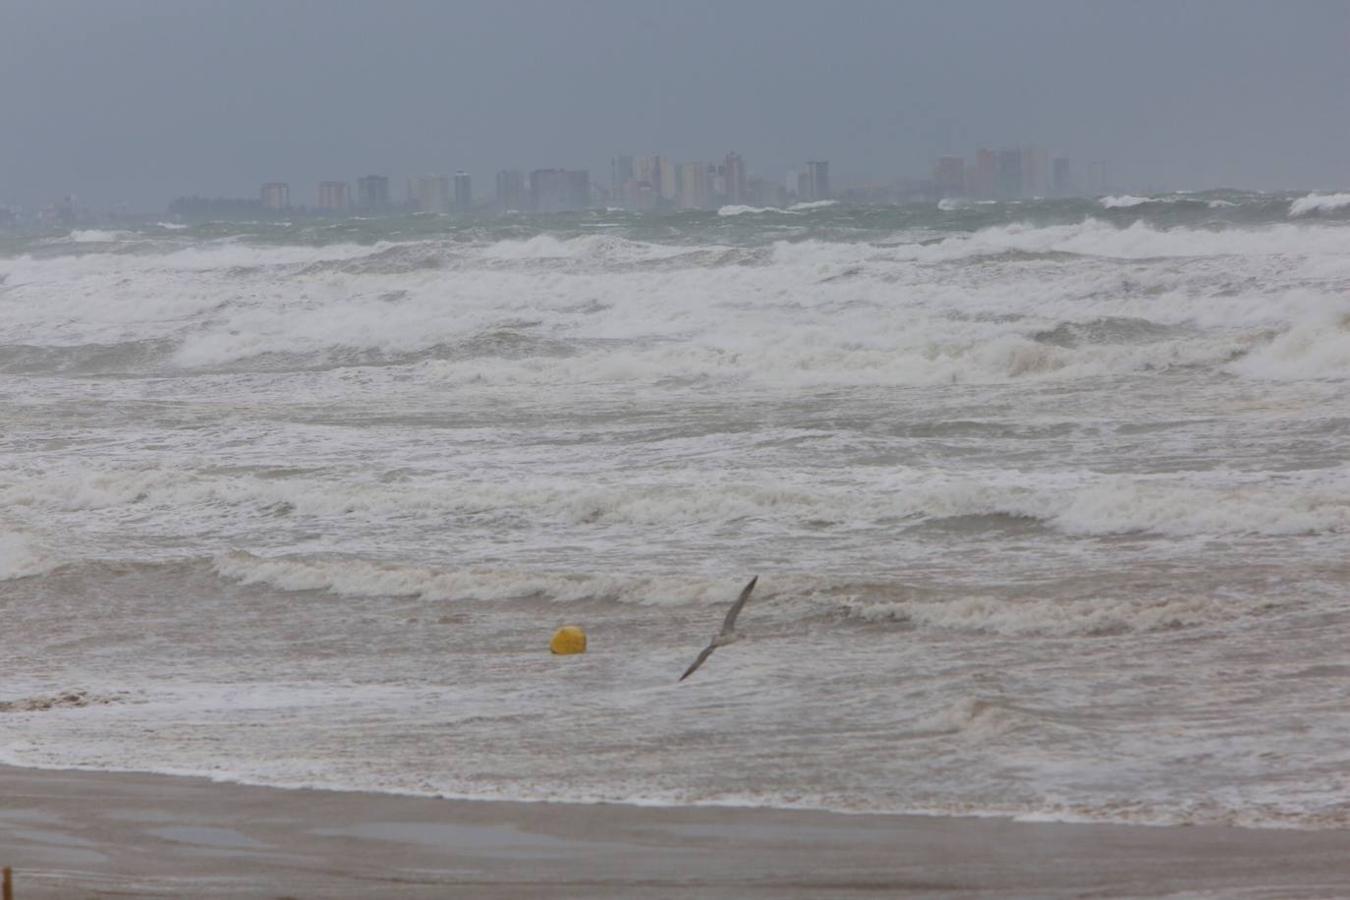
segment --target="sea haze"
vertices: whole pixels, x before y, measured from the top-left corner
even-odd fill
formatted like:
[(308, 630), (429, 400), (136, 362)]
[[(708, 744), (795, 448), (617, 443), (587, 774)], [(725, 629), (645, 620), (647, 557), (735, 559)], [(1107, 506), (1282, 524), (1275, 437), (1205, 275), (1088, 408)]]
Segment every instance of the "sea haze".
[[(1216, 822), (1313, 828), (1350, 826), (1350, 704), (1346, 699), (1350, 566), (1350, 196), (1221, 193), (852, 209), (839, 206), (642, 216), (618, 212), (498, 219), (426, 217), (177, 226), (6, 238), (0, 244), (0, 612), (6, 625), (0, 761), (24, 765), (158, 770), (262, 783), (512, 799), (736, 804), (1163, 823)], [(761, 581), (739, 624), (747, 637), (675, 683), (752, 574)], [(569, 622), (589, 630), (590, 653), (557, 659), (546, 652), (552, 629)]]

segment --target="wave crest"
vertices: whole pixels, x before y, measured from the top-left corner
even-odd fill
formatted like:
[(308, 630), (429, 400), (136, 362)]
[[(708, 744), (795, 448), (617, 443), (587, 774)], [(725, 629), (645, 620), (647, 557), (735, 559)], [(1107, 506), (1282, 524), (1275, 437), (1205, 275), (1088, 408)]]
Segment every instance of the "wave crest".
[(1295, 200), (1291, 203), (1288, 214), (1292, 217), (1304, 216), (1315, 213), (1330, 212), (1350, 206), (1350, 193), (1319, 194), (1311, 193), (1303, 197)]
[(57, 560), (51, 555), (37, 546), (33, 538), (25, 533), (15, 532), (0, 532), (0, 581), (29, 577), (47, 573), (57, 567)]

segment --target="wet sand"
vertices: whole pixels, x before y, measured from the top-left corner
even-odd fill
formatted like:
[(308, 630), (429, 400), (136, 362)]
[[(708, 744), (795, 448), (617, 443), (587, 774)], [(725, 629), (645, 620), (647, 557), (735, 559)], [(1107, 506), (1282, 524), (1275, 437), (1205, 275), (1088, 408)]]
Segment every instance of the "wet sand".
[(0, 768), (0, 863), (15, 867), (15, 899), (103, 897), (440, 898), (618, 897), (1153, 896), (1184, 894), (1257, 897), (1333, 897), (1350, 895), (1350, 832), (1021, 823), (996, 819), (842, 815), (806, 811), (475, 802), (359, 793), (262, 788), (167, 776)]

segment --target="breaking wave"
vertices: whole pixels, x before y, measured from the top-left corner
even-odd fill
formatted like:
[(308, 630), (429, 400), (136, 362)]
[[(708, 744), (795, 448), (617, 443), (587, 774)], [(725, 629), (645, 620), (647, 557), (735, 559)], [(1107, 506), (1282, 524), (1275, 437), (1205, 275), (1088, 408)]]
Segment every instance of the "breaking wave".
[(1321, 194), (1313, 193), (1292, 202), (1289, 208), (1289, 216), (1294, 217), (1308, 215), (1313, 213), (1330, 212), (1350, 206), (1350, 193)]
[[(1139, 222), (1123, 227), (1091, 218), (1071, 225), (1008, 224), (926, 241), (887, 242), (777, 241), (763, 247), (669, 245), (611, 235), (547, 235), (449, 247), (440, 243), (259, 247), (233, 241), (209, 242), (156, 255), (11, 260), (2, 296), (9, 336), (0, 336), (0, 372), (96, 374), (230, 368), (268, 371), (359, 365), (418, 364), (431, 375), (509, 384), (735, 377), (766, 385), (979, 383), (1031, 377), (1069, 378), (1227, 364), (1258, 349), (1274, 335), (1320, 325), (1350, 276), (1350, 258), (1338, 229), (1290, 224), (1243, 230), (1165, 229)], [(1336, 377), (1344, 370), (1340, 352), (1314, 336), (1307, 348), (1292, 337), (1270, 351), (1286, 362), (1233, 366), (1231, 372), (1253, 377)], [(1041, 336), (1092, 321), (1131, 318), (1158, 328), (1152, 339), (1048, 341)], [(1125, 278), (1091, 261), (1136, 260), (1149, 265)], [(1072, 256), (1086, 261), (1077, 275), (1060, 279), (1051, 273)], [(996, 262), (1011, 266), (994, 279), (982, 266)], [(1029, 281), (1023, 271), (1028, 264), (1051, 268)], [(1261, 292), (1246, 287), (1254, 277), (1268, 282)]]
[(1139, 206), (1147, 203), (1154, 202), (1151, 198), (1131, 195), (1120, 195), (1116, 196), (1108, 196), (1100, 198), (1099, 202), (1102, 207), (1107, 209), (1128, 208)]
[(721, 603), (736, 585), (722, 581), (668, 577), (620, 577), (479, 570), (448, 571), (358, 559), (268, 558), (237, 552), (217, 557), (212, 564), (217, 574), (247, 585), (263, 584), (284, 591), (324, 591), (340, 596), (402, 596), (441, 601), (507, 601), (538, 600), (566, 604), (587, 602), (626, 603), (660, 606)]
[[(1344, 386), (1350, 375), (1350, 249), (1335, 195), (1304, 198), (1224, 192), (1138, 197), (902, 207), (576, 215), (228, 223), (6, 240), (0, 255), (0, 599), (20, 675), (1, 699), (0, 757), (25, 764), (155, 768), (277, 783), (499, 797), (811, 805), (840, 809), (1345, 825), (1346, 722), (1331, 714), (1343, 700), (1350, 492)], [(675, 682), (750, 574), (763, 576), (744, 621), (747, 639), (683, 687)], [(547, 636), (564, 621), (585, 625), (598, 652), (560, 662), (547, 655)]]
[(11, 579), (24, 578), (46, 573), (56, 567), (57, 561), (47, 552), (39, 548), (31, 536), (20, 532), (0, 531), (0, 582)]
[(984, 595), (929, 601), (848, 600), (838, 605), (842, 617), (866, 623), (904, 623), (917, 628), (1018, 637), (1043, 636), (1105, 638), (1125, 634), (1172, 631), (1176, 629), (1230, 624), (1238, 617), (1261, 611), (1265, 607), (1258, 601), (1234, 603), (1205, 592), (1181, 591), (1167, 596), (1102, 597), (1029, 599)]
[(718, 209), (717, 214), (722, 217), (728, 217), (769, 213), (784, 213), (788, 211), (779, 208), (771, 207), (757, 207), (746, 205), (725, 205)]

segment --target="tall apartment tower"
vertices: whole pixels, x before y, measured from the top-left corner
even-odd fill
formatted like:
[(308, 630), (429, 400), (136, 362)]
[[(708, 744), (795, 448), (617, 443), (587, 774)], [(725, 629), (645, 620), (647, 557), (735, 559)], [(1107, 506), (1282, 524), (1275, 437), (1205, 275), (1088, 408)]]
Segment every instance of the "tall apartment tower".
[(619, 155), (611, 158), (611, 190), (617, 194), (623, 191), (628, 182), (635, 179), (636, 173), (633, 155)]
[(709, 183), (707, 177), (707, 166), (702, 163), (685, 163), (679, 168), (680, 184), (678, 206), (682, 209), (703, 209), (708, 205), (709, 195)]
[(389, 180), (387, 176), (375, 175), (369, 175), (357, 179), (357, 208), (363, 211), (379, 211), (389, 208)]
[(1048, 176), (1048, 153), (1043, 149), (1036, 147), (1025, 147), (1022, 151), (1023, 182), (1023, 194), (1030, 197), (1043, 196), (1048, 192), (1049, 185)]
[(281, 182), (272, 182), (263, 184), (260, 191), (260, 202), (264, 209), (275, 211), (290, 209), (290, 203), (289, 184)]
[(738, 153), (732, 152), (725, 157), (723, 168), (724, 192), (727, 202), (733, 204), (744, 204), (748, 198), (748, 183), (743, 159)]
[(1024, 188), (1023, 181), (1023, 173), (1022, 152), (1017, 149), (1007, 149), (999, 151), (997, 159), (997, 169), (996, 192), (1000, 199), (1017, 199), (1022, 197)]
[(941, 197), (950, 198), (966, 196), (967, 191), (965, 165), (965, 161), (962, 157), (950, 156), (944, 156), (937, 161), (934, 167), (933, 175), (935, 186)]
[(531, 208), (540, 212), (557, 212), (572, 209), (570, 187), (568, 181), (568, 173), (561, 169), (540, 169), (531, 171), (529, 178)]
[[(810, 196), (799, 196), (803, 201), (818, 201), (830, 199), (831, 195), (829, 181), (828, 161), (807, 161), (806, 166), (805, 179), (806, 193)], [(799, 195), (803, 193), (799, 187)]]
[(348, 208), (348, 183), (340, 181), (325, 181), (319, 183), (317, 208), (327, 211), (341, 211)]
[(469, 175), (461, 170), (455, 173), (453, 178), (454, 200), (454, 207), (458, 210), (468, 210), (472, 205), (471, 179)]
[(991, 199), (996, 195), (997, 175), (997, 161), (996, 154), (991, 150), (981, 147), (976, 154), (974, 169), (970, 178), (970, 192), (972, 196), (981, 199)]
[(1070, 161), (1067, 157), (1056, 157), (1052, 162), (1052, 191), (1057, 196), (1070, 196), (1073, 192)]
[(448, 211), (450, 195), (449, 179), (445, 176), (437, 175), (424, 175), (408, 178), (408, 197), (409, 205), (419, 212), (432, 213), (442, 213)]
[(496, 200), (499, 211), (523, 211), (530, 208), (529, 198), (524, 173), (519, 170), (501, 170), (496, 177)]

